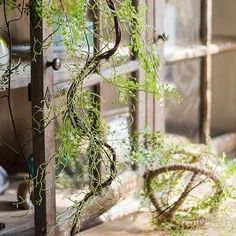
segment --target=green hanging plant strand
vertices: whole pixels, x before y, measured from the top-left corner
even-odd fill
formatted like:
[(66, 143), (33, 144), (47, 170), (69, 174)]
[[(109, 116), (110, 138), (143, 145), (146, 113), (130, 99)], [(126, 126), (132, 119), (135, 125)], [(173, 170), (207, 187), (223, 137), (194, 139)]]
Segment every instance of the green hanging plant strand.
[[(112, 0), (105, 0), (110, 10), (113, 14), (115, 33), (116, 36), (114, 46), (110, 49), (104, 52), (94, 56), (94, 57), (86, 62), (84, 67), (78, 75), (76, 80), (72, 83), (68, 91), (67, 96), (67, 110), (65, 116), (66, 117), (68, 116), (74, 128), (81, 132), (82, 130), (82, 135), (86, 136), (91, 131), (87, 130), (86, 126), (84, 126), (83, 122), (79, 116), (76, 112), (76, 108), (74, 102), (76, 98), (77, 90), (81, 89), (82, 83), (81, 83), (86, 77), (88, 75), (94, 71), (102, 60), (108, 60), (117, 50), (121, 40), (121, 30), (119, 25), (118, 18), (115, 14), (116, 10), (115, 6)], [(78, 222), (80, 213), (83, 207), (86, 203), (88, 201), (96, 195), (100, 193), (104, 189), (108, 187), (114, 179), (117, 171), (115, 161), (116, 163), (116, 156), (115, 152), (111, 146), (105, 142), (95, 139), (94, 144), (99, 146), (108, 155), (106, 155), (109, 160), (110, 164), (110, 176), (104, 181), (101, 184), (99, 180), (96, 180), (95, 190), (91, 189), (79, 203), (76, 207), (76, 212), (75, 212), (71, 230), (70, 234), (71, 236), (75, 235), (78, 231)], [(105, 151), (105, 148), (109, 150), (110, 154)], [(93, 111), (91, 115), (95, 115)]]

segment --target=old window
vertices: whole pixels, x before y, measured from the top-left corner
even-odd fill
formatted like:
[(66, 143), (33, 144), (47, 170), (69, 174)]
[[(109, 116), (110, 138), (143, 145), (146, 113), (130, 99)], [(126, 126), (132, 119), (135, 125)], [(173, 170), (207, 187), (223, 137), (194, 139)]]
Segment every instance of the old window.
[[(235, 129), (233, 122), (234, 118), (233, 104), (234, 98), (233, 92), (234, 68), (233, 63), (235, 56), (234, 50), (236, 45), (234, 40), (235, 36), (235, 30), (232, 23), (234, 1), (229, 1), (225, 2), (208, 0), (196, 1), (188, 0), (174, 1), (170, 0), (165, 2), (165, 12), (164, 21), (165, 31), (169, 37), (168, 41), (165, 45), (165, 79), (173, 84), (183, 96), (183, 102), (179, 104), (175, 104), (167, 102), (165, 107), (166, 121), (166, 131), (169, 132), (184, 135), (194, 140), (205, 142), (210, 133), (214, 136)], [(225, 112), (221, 111), (226, 108)], [(227, 103), (228, 105), (224, 108)]]

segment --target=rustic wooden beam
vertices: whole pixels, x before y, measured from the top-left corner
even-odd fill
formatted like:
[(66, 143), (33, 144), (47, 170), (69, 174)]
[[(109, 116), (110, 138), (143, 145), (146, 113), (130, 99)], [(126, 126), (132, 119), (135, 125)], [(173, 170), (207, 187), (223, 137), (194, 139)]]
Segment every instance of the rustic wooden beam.
[[(45, 21), (41, 19), (35, 11), (35, 0), (30, 0), (31, 8), (31, 13), (30, 17), (31, 25), (31, 51), (32, 55), (31, 70), (31, 93), (32, 105), (33, 149), (33, 153), (36, 177), (34, 182), (35, 186), (34, 190), (35, 212), (35, 236), (54, 236), (54, 229), (56, 216), (55, 197), (55, 178), (54, 169), (55, 159), (54, 161), (55, 147), (54, 124), (53, 120), (48, 124), (44, 123), (46, 122), (44, 118), (47, 111), (47, 107), (44, 101), (49, 101), (50, 103), (54, 92), (53, 79), (53, 73), (52, 68), (46, 68), (46, 62), (50, 60), (52, 55), (52, 46), (48, 46), (47, 50), (43, 49), (45, 39), (47, 39), (51, 32)], [(43, 4), (43, 1), (37, 1), (37, 4)]]
[[(207, 55), (202, 59), (201, 66), (201, 71), (200, 94), (200, 116), (199, 139), (200, 143), (206, 143), (209, 136), (210, 136), (211, 120), (211, 92), (212, 74), (212, 70), (211, 66), (212, 62), (212, 58), (211, 54), (207, 53)], [(201, 14), (202, 12), (201, 21), (201, 36), (202, 42), (208, 49), (211, 44), (212, 34), (212, 0), (201, 0)]]

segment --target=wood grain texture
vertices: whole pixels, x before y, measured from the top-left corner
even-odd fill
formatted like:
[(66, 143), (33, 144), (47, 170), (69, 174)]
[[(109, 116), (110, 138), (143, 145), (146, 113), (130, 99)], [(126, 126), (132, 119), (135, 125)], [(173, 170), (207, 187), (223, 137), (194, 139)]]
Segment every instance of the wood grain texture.
[(44, 101), (50, 102), (53, 97), (54, 90), (53, 79), (53, 73), (52, 68), (46, 68), (46, 62), (52, 59), (52, 47), (47, 48), (47, 50), (41, 48), (44, 42), (51, 32), (45, 22), (38, 18), (32, 6), (31, 13), (31, 45), (32, 57), (35, 56), (35, 60), (32, 61), (31, 66), (32, 114), (33, 140), (33, 152), (36, 177), (35, 182), (34, 198), (35, 202), (35, 236), (54, 236), (54, 230), (56, 213), (55, 202), (55, 181), (54, 166), (55, 162), (54, 158), (55, 148), (54, 124), (53, 120), (47, 125), (44, 116), (48, 109)]
[[(202, 143), (206, 143), (210, 135), (211, 119), (211, 100), (212, 68), (212, 55), (208, 54), (202, 59), (201, 68), (200, 94), (200, 114), (199, 141)], [(202, 12), (201, 21), (201, 39), (203, 44), (208, 48), (210, 47), (212, 38), (212, 0), (202, 0), (201, 5), (201, 14)]]

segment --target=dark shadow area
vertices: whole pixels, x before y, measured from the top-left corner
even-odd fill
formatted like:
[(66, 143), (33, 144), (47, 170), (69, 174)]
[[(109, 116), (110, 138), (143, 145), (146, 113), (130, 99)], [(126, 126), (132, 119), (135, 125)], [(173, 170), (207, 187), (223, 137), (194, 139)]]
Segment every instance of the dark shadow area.
[(13, 211), (20, 210), (19, 208), (18, 210), (16, 203), (17, 205), (17, 202), (11, 201), (0, 201), (0, 211)]

